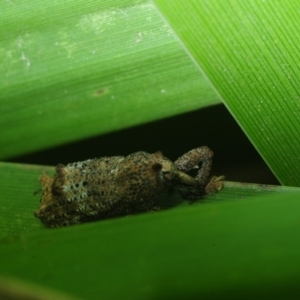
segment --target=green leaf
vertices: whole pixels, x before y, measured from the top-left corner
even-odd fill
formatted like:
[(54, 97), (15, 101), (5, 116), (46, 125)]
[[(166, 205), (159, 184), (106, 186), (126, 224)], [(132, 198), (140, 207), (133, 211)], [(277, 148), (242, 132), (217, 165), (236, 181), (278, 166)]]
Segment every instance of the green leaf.
[[(38, 177), (44, 173), (53, 174), (54, 167), (35, 166), (0, 163), (0, 244), (0, 274), (54, 289), (85, 299), (174, 299), (191, 298), (195, 299), (244, 298), (290, 298), (299, 293), (299, 269), (296, 263), (299, 259), (299, 188), (284, 187), (226, 182), (221, 192), (192, 205), (176, 195), (162, 195), (161, 202), (164, 210), (152, 214), (144, 213), (139, 215), (97, 222), (74, 227), (46, 230), (32, 213), (38, 208), (40, 198)], [(212, 89), (160, 18), (152, 4), (147, 1), (93, 1), (68, 0), (61, 2), (45, 0), (41, 3), (31, 0), (12, 0), (3, 2), (0, 12), (0, 51), (3, 58), (0, 67), (1, 115), (0, 154), (2, 158), (44, 148), (184, 112), (218, 102)], [(223, 96), (228, 94), (236, 99), (234, 89), (239, 83), (225, 80), (224, 88), (217, 91)], [(215, 67), (221, 75), (214, 82), (209, 72), (205, 72), (213, 83), (223, 80), (219, 62)], [(231, 48), (224, 48), (224, 53), (220, 54), (221, 61), (228, 57)], [(0, 276), (0, 296), (7, 284)], [(220, 47), (216, 42), (216, 49), (211, 49), (212, 59)], [(281, 155), (271, 157), (284, 165)], [(237, 79), (234, 67), (228, 77)], [(286, 133), (286, 128), (280, 127), (278, 137)], [(247, 90), (246, 81), (239, 82), (242, 88)], [(219, 24), (220, 20), (211, 18), (210, 21)], [(209, 44), (208, 38), (203, 40), (204, 46)], [(225, 12), (216, 10), (221, 18)], [(223, 7), (228, 5), (226, 1), (219, 4)], [(211, 4), (207, 1), (207, 10), (211, 9)], [(267, 122), (274, 122), (272, 114)], [(286, 173), (289, 178), (294, 169)], [(192, 2), (185, 2), (187, 9)], [(296, 156), (294, 168), (298, 167)], [(286, 123), (294, 120), (292, 116)]]
[[(65, 292), (84, 299), (99, 299), (99, 295), (104, 299), (180, 299), (184, 298), (197, 299), (242, 298), (251, 299), (260, 297), (266, 299), (282, 298), (287, 299), (299, 291), (299, 268), (297, 262), (299, 258), (300, 245), (298, 237), (300, 232), (299, 222), (300, 188), (291, 188), (290, 192), (283, 195), (278, 194), (260, 195), (256, 188), (256, 197), (246, 197), (247, 184), (242, 190), (233, 192), (230, 184), (215, 197), (231, 194), (232, 198), (240, 201), (208, 201), (203, 205), (199, 204), (162, 211), (157, 213), (134, 216), (51, 230), (41, 229), (10, 239), (2, 239), (0, 251), (0, 271), (4, 274)], [(35, 173), (32, 169), (16, 168), (14, 173)], [(33, 198), (23, 197), (29, 207), (36, 202)], [(31, 213), (32, 224), (37, 221)], [(270, 188), (261, 186), (267, 193)], [(35, 187), (35, 183), (31, 183), (30, 188)], [(24, 193), (21, 187), (17, 192)], [(15, 222), (11, 217), (10, 222)]]
[(282, 184), (300, 186), (300, 167), (299, 144), (300, 120), (299, 81), (300, 74), (299, 67), (299, 51), (298, 30), (300, 26), (300, 19), (294, 14), (299, 8), (298, 1), (222, 1), (216, 0), (208, 1), (154, 0), (158, 7), (174, 30), (189, 53), (208, 78), (244, 131)]
[(1, 133), (0, 137), (1, 159), (107, 132), (185, 112), (220, 102), (205, 78), (200, 76), (198, 71), (159, 16), (153, 4), (147, 1), (127, 0), (85, 1), (79, 0), (55, 1), (13, 0), (2, 2), (0, 13), (0, 53), (2, 58), (0, 66), (0, 89), (1, 95), (0, 108), (1, 116), (0, 123)]
[(1, 237), (6, 237), (8, 238), (13, 236), (28, 233), (43, 228), (42, 224), (34, 216), (34, 212), (37, 208), (41, 194), (41, 187), (38, 180), (40, 175), (46, 172), (50, 175), (53, 175), (55, 169), (48, 167), (29, 165), (2, 163), (0, 161), (0, 179), (1, 183), (0, 196), (0, 204), (1, 208), (0, 221), (0, 227)]

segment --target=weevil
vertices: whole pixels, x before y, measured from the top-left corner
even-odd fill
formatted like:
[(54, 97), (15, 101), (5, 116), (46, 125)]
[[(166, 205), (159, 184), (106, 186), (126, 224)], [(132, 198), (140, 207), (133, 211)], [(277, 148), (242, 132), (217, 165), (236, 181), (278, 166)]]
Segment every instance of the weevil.
[[(159, 151), (152, 154), (141, 151), (132, 154), (125, 157), (121, 156), (103, 157), (72, 163), (65, 166), (61, 164), (56, 166), (56, 172), (53, 178), (46, 175), (40, 176), (40, 182), (42, 186), (42, 195), (39, 208), (34, 215), (39, 218), (46, 227), (58, 227), (71, 225), (130, 214), (141, 204), (149, 211), (159, 210), (158, 196), (166, 189), (177, 189), (185, 199), (197, 199), (222, 189), (224, 176), (213, 177), (208, 181), (212, 163), (213, 152), (208, 147), (204, 146), (189, 151), (173, 162), (167, 158)], [(194, 178), (186, 173), (195, 168), (199, 168), (197, 175)], [(202, 163), (200, 169), (198, 163)]]

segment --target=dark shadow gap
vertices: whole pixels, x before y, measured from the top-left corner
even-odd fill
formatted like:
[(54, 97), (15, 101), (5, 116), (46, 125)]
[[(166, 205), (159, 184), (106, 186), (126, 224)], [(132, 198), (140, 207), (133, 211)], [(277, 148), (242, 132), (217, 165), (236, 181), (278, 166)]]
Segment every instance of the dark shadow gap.
[(80, 161), (91, 158), (104, 156), (125, 155), (142, 150), (150, 153), (159, 150), (163, 152), (165, 156), (172, 160), (176, 159), (184, 153), (194, 148), (205, 145), (210, 147), (215, 153), (213, 165), (213, 174), (219, 175), (224, 174), (227, 180), (232, 181), (272, 184), (280, 184), (228, 111), (223, 105), (215, 106), (187, 113), (116, 132), (79, 141), (65, 145), (10, 159), (9, 161), (23, 163), (47, 165), (56, 165), (60, 163), (66, 164), (70, 162)]

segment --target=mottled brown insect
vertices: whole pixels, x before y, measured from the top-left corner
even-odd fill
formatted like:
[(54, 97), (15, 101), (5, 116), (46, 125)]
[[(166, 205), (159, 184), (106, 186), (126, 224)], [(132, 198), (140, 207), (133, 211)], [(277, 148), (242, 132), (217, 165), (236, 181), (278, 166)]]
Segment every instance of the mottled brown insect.
[[(195, 199), (214, 192), (222, 188), (224, 176), (214, 177), (208, 182), (209, 175), (212, 163), (213, 152), (207, 147), (200, 147), (187, 152), (173, 163), (159, 152), (152, 154), (144, 152), (136, 152), (126, 157), (118, 156), (97, 158), (69, 164), (65, 166), (60, 164), (56, 167), (56, 175), (52, 178), (46, 175), (40, 177), (43, 192), (39, 209), (35, 212), (35, 216), (39, 218), (46, 227), (59, 227), (129, 214), (133, 212), (136, 207), (142, 204), (148, 211), (159, 210), (158, 197), (164, 189), (177, 188), (184, 198)], [(202, 165), (194, 179), (185, 172), (197, 167), (201, 161)], [(182, 188), (187, 191), (182, 194)]]

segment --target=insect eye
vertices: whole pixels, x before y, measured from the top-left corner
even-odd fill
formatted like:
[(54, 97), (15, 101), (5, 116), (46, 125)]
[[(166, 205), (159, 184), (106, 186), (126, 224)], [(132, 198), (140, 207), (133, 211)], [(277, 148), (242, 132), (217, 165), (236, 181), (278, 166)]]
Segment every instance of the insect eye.
[(157, 163), (153, 165), (152, 166), (153, 171), (158, 172), (162, 170), (162, 165), (158, 163)]

